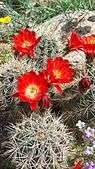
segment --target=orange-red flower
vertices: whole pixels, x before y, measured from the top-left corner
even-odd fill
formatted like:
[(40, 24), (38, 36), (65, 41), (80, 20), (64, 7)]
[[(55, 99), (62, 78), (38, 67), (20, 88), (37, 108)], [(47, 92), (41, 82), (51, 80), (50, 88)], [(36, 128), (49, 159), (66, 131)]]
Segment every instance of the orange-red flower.
[(71, 36), (68, 42), (68, 47), (73, 50), (80, 49), (84, 51), (87, 55), (95, 56), (95, 35), (85, 36), (79, 36), (76, 32), (72, 32)]
[(49, 59), (48, 60), (47, 68), (46, 72), (47, 72), (50, 83), (53, 83), (55, 84), (62, 83), (60, 84), (65, 83), (70, 83), (73, 79), (75, 73), (74, 68), (73, 70), (68, 60), (66, 60), (61, 57), (55, 57), (57, 58)]
[(91, 35), (86, 37), (85, 35), (82, 39), (83, 39), (83, 46), (84, 52), (88, 54), (88, 55), (95, 56), (95, 35)]
[(48, 86), (47, 82), (42, 75), (43, 74), (38, 74), (32, 71), (30, 72), (28, 72), (19, 77), (18, 76), (17, 83), (17, 92), (14, 96), (19, 98), (21, 101), (29, 103), (32, 110), (33, 110), (37, 109), (38, 103), (41, 101), (48, 91)]
[(76, 32), (72, 32), (69, 40), (68, 41), (68, 45), (69, 49), (70, 49), (74, 50), (83, 48), (83, 43), (81, 38)]
[(72, 81), (73, 81), (73, 80), (75, 73), (74, 69), (72, 68), (68, 60), (66, 60), (61, 57), (56, 57), (52, 59), (48, 59), (47, 68), (45, 72), (45, 75), (47, 79), (49, 84), (54, 84), (57, 89), (57, 90), (61, 92), (60, 84), (69, 83)]
[(28, 55), (33, 57), (34, 55), (35, 49), (37, 45), (40, 41), (41, 38), (36, 36), (38, 35), (33, 31), (28, 30), (30, 29), (24, 28), (26, 29), (21, 29), (18, 34), (13, 36), (12, 41), (13, 39), (13, 47), (15, 51), (20, 53), (22, 55)]

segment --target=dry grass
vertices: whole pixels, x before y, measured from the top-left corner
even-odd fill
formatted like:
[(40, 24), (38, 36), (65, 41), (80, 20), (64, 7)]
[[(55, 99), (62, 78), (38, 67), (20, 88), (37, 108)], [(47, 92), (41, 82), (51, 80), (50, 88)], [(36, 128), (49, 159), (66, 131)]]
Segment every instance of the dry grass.
[(36, 2), (40, 4), (45, 4), (49, 5), (51, 3), (56, 3), (58, 1), (56, 0), (33, 0)]

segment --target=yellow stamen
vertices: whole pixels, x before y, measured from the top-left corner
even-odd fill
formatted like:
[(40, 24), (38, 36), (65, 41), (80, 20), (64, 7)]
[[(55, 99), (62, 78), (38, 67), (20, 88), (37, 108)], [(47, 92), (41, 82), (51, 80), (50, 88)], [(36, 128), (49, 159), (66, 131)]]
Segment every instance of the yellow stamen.
[(27, 96), (31, 98), (31, 99), (35, 98), (39, 90), (38, 86), (36, 85), (30, 85), (26, 88), (25, 95)]
[(23, 48), (26, 48), (31, 46), (31, 43), (30, 42), (26, 40), (25, 42), (24, 40), (24, 43), (22, 45)]
[(60, 70), (54, 70), (53, 73), (56, 78), (60, 78), (62, 74)]
[(91, 44), (95, 44), (95, 39), (91, 40), (88, 42)]

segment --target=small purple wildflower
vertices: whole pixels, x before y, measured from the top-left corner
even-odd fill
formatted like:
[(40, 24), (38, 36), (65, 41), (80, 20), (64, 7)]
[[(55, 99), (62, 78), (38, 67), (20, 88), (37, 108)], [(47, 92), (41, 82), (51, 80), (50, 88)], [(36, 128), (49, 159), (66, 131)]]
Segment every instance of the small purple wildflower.
[(95, 162), (94, 164), (91, 160), (91, 162), (86, 164), (85, 169), (95, 169)]
[(95, 135), (95, 129), (89, 127), (85, 130), (85, 134), (86, 138), (91, 138), (92, 136), (92, 139)]
[(92, 155), (93, 153), (93, 147), (90, 147), (88, 145), (85, 151), (85, 154), (88, 155)]

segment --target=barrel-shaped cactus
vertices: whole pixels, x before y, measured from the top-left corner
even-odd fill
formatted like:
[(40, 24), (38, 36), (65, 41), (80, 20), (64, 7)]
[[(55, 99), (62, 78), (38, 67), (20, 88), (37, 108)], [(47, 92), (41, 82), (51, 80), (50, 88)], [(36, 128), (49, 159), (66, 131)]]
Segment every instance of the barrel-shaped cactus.
[(9, 155), (12, 160), (12, 162), (16, 164), (16, 168), (19, 169), (56, 169), (54, 168), (62, 169), (66, 165), (67, 157), (69, 153), (70, 146), (71, 144), (70, 143), (72, 139), (66, 127), (60, 120), (53, 117), (52, 116), (49, 112), (46, 112), (46, 113), (43, 118), (42, 116), (36, 114), (32, 114), (30, 118), (25, 118), (22, 122), (15, 125), (12, 124), (12, 125), (8, 127), (8, 128), (10, 135), (9, 142), (6, 143), (8, 151), (5, 154)]

